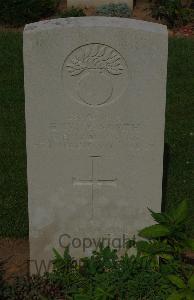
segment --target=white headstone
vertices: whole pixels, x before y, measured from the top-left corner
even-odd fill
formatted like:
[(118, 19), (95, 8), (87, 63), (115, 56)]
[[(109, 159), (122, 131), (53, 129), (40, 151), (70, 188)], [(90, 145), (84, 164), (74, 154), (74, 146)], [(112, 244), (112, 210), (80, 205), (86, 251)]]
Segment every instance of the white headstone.
[(52, 256), (52, 248), (61, 249), (69, 244), (71, 253), (76, 257), (89, 255), (101, 238), (109, 239), (110, 246), (119, 247), (124, 234), (131, 237), (140, 229), (152, 222), (147, 206), (159, 212), (161, 205), (165, 112), (168, 33), (165, 26), (136, 20), (100, 17), (84, 17), (46, 21), (27, 25), (24, 34), (25, 89), (26, 103), (26, 113), (28, 180), (31, 272), (36, 272), (36, 265), (40, 266), (42, 260), (47, 266)]
[(129, 8), (133, 9), (133, 1), (135, 0), (67, 0), (67, 7), (70, 8), (73, 6), (74, 7), (81, 7), (83, 8), (98, 7), (105, 4), (113, 4), (111, 3), (117, 4), (124, 3), (128, 5), (129, 7)]

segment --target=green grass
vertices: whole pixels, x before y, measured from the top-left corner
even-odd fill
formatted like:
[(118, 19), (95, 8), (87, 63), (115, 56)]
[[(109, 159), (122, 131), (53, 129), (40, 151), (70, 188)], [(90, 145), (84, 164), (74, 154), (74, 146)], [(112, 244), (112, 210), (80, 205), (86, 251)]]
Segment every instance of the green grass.
[[(22, 48), (22, 37), (21, 33), (1, 32), (0, 35), (0, 235), (3, 237), (26, 237), (28, 233), (27, 192), (26, 168), (25, 127), (24, 100), (23, 81)], [(188, 39), (174, 38), (169, 40), (169, 55), (167, 97), (166, 124), (166, 142), (170, 145), (171, 156), (168, 181), (167, 194), (167, 201), (168, 207), (176, 206), (178, 202), (185, 198), (189, 200), (191, 216), (194, 220), (194, 185), (193, 167), (194, 132), (194, 39)], [(194, 221), (189, 224), (191, 231), (194, 235)]]
[(21, 33), (8, 32), (6, 33), (0, 33), (0, 235), (4, 237), (10, 236), (19, 237), (23, 237), (28, 235), (27, 195), (26, 166), (25, 128), (24, 97), (23, 83), (22, 42), (22, 37)]
[(184, 199), (188, 199), (190, 206), (190, 227), (194, 235), (194, 39), (172, 38), (169, 43), (168, 79), (167, 84), (167, 97), (166, 120), (166, 125), (165, 140), (170, 146), (170, 160), (168, 181), (167, 196), (168, 207), (176, 206), (177, 203)]

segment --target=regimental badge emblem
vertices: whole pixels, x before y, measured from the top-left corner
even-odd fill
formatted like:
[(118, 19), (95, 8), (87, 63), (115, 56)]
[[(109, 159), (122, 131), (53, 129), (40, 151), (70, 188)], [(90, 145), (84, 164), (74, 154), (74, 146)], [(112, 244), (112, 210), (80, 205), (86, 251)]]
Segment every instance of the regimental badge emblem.
[(122, 55), (116, 50), (109, 46), (95, 43), (84, 45), (72, 51), (65, 60), (62, 69), (62, 78), (66, 91), (68, 91), (75, 100), (83, 104), (96, 107), (111, 103), (122, 95), (126, 88), (128, 79), (128, 67)]

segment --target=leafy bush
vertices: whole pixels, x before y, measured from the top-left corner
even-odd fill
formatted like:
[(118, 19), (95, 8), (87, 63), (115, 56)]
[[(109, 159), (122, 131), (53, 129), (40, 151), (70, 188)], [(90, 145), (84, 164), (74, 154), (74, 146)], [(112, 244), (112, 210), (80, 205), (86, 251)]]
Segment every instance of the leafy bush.
[(96, 11), (97, 15), (105, 16), (116, 17), (123, 17), (127, 18), (131, 17), (132, 12), (129, 8), (127, 4), (123, 3), (124, 4), (116, 4), (112, 3), (114, 4), (107, 4), (99, 6)]
[(158, 223), (140, 231), (139, 236), (148, 240), (139, 241), (131, 240), (127, 241), (130, 248), (134, 244), (137, 250), (137, 255), (150, 258), (151, 262), (152, 268), (158, 271), (164, 277), (169, 280), (172, 285), (172, 290), (171, 294), (168, 298), (168, 300), (176, 300), (194, 299), (194, 281), (193, 268), (189, 265), (183, 263), (182, 258), (183, 254), (188, 250), (194, 251), (194, 240), (189, 238), (186, 227), (186, 223), (188, 220), (188, 205), (186, 201), (182, 201), (179, 206), (169, 213), (156, 213), (150, 210), (152, 217)]
[(81, 8), (77, 8), (73, 7), (71, 8), (66, 10), (59, 13), (58, 16), (62, 18), (73, 17), (81, 17), (86, 15), (83, 9)]
[(184, 25), (193, 20), (193, 10), (189, 8), (184, 6), (181, 0), (156, 0), (152, 10), (153, 13), (153, 17), (166, 21), (168, 26), (171, 27), (178, 27)]
[[(82, 258), (78, 266), (70, 255), (67, 247), (63, 255), (54, 250), (53, 271), (41, 277), (37, 276), (30, 277), (16, 282), (13, 287), (8, 287), (1, 298), (5, 300), (20, 300), (35, 299), (40, 300), (47, 299), (52, 300), (56, 299), (67, 300), (120, 300), (124, 299), (135, 300), (190, 300), (194, 299), (194, 267), (182, 261), (182, 254), (188, 249), (194, 250), (194, 241), (189, 238), (187, 233), (185, 224), (188, 218), (188, 211), (187, 202), (183, 200), (177, 208), (168, 213), (156, 213), (150, 210), (152, 216), (155, 220), (156, 224), (143, 229), (138, 233), (145, 240), (136, 240), (135, 237), (127, 242), (127, 246), (125, 255), (119, 258), (116, 251), (108, 247), (104, 248), (100, 246), (99, 251), (94, 251), (91, 257)], [(133, 247), (136, 249), (136, 255), (128, 255), (127, 249)]]
[(39, 20), (40, 18), (47, 17), (53, 14), (55, 11), (59, 2), (59, 0), (0, 0), (0, 19), (1, 23), (2, 23), (15, 26), (20, 26), (25, 24)]
[(10, 285), (9, 286), (7, 285), (5, 289), (4, 287), (4, 292), (2, 297), (1, 300), (33, 300), (31, 299), (42, 300), (61, 299), (62, 295), (62, 292), (61, 292), (58, 284), (53, 284), (49, 279), (47, 275), (46, 274), (43, 276), (34, 276), (21, 278), (17, 278), (15, 284), (14, 282), (14, 286)]
[(168, 280), (162, 277), (162, 275), (158, 272), (154, 272), (151, 266), (149, 257), (129, 256), (127, 254), (119, 259), (115, 250), (112, 250), (108, 247), (105, 248), (101, 247), (99, 251), (95, 251), (92, 256), (82, 259), (80, 265), (77, 266), (72, 263), (72, 259), (67, 250), (63, 257), (55, 251), (54, 269), (52, 273), (48, 275), (50, 279), (53, 283), (60, 283), (61, 287), (63, 287), (63, 296), (69, 299), (82, 300), (98, 300), (102, 299), (106, 300), (113, 299), (135, 299), (164, 300), (169, 293), (170, 284)]

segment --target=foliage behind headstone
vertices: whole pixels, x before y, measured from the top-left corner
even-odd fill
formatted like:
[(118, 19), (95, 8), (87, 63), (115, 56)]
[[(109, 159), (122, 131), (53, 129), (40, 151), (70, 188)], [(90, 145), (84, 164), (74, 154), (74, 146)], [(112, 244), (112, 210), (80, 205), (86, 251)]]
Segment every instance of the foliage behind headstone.
[(132, 12), (131, 11), (127, 4), (123, 3), (119, 4), (110, 3), (112, 4), (105, 4), (98, 7), (96, 11), (97, 13), (97, 15), (105, 16), (116, 17), (124, 17), (126, 18), (131, 17)]
[(191, 6), (191, 4), (189, 5), (180, 0), (159, 0), (161, 1), (156, 0), (153, 6), (153, 17), (160, 20), (165, 21), (169, 27), (179, 27), (185, 25), (190, 22), (194, 21), (194, 12)]
[(27, 23), (29, 23), (37, 21), (41, 18), (47, 17), (53, 14), (55, 11), (59, 2), (59, 0), (0, 0), (0, 23), (15, 26), (21, 26)]

